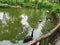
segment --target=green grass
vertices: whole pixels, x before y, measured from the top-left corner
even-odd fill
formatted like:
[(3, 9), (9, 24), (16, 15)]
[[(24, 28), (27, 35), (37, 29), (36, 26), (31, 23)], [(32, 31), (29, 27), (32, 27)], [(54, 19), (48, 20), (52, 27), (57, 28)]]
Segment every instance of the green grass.
[(43, 34), (46, 34), (47, 33), (56, 26), (57, 21), (56, 21), (54, 16), (53, 15), (49, 15), (46, 17), (51, 18), (51, 21), (46, 21), (46, 22), (42, 30)]
[(52, 22), (46, 22), (45, 25), (42, 30), (43, 34), (46, 34), (47, 33), (56, 26), (56, 22), (50, 21)]

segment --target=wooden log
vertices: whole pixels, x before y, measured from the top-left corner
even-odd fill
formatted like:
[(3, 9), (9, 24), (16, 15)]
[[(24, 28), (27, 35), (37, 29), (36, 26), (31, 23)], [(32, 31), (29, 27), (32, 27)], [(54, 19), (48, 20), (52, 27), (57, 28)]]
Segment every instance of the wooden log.
[(57, 29), (58, 28), (60, 27), (60, 23), (58, 24), (56, 24), (58, 25), (54, 28), (48, 33), (36, 39), (29, 42), (28, 45), (32, 45), (48, 37), (52, 35), (54, 31), (55, 32)]
[(36, 39), (29, 42), (28, 43), (27, 45), (33, 45), (38, 42), (39, 42), (44, 39), (50, 36), (56, 31), (57, 31), (57, 30), (60, 26), (60, 16), (56, 15), (59, 17), (57, 17), (58, 21), (56, 27), (53, 28), (50, 32), (46, 34), (41, 36), (42, 37), (39, 37)]

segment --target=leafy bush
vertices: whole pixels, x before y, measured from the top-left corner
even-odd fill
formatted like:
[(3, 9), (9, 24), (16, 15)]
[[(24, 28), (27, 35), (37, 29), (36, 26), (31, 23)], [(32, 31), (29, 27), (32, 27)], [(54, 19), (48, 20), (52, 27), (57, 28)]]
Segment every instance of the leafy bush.
[(2, 3), (2, 0), (0, 0), (0, 3)]
[(24, 3), (22, 2), (18, 2), (17, 5), (19, 5), (23, 7), (24, 5)]
[(55, 4), (53, 7), (52, 11), (58, 13), (60, 13), (60, 5), (59, 4)]
[(38, 2), (38, 7), (39, 9), (44, 8), (48, 10), (51, 10), (53, 5), (51, 3), (47, 2), (41, 3), (43, 2), (39, 3)]
[(16, 5), (16, 2), (10, 2), (7, 4), (12, 5)]
[(49, 31), (55, 27), (56, 23), (55, 21), (50, 21), (52, 22), (46, 22), (45, 25), (42, 30), (43, 34), (45, 34), (49, 32)]
[(29, 2), (29, 0), (24, 0), (25, 3)]

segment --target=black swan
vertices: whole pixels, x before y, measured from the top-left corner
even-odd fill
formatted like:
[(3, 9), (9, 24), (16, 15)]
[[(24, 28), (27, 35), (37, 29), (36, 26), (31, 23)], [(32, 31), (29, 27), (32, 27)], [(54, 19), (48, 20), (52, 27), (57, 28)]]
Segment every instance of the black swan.
[(33, 40), (33, 33), (34, 29), (33, 28), (31, 35), (32, 36), (27, 36), (23, 41), (23, 43), (26, 43), (32, 40)]

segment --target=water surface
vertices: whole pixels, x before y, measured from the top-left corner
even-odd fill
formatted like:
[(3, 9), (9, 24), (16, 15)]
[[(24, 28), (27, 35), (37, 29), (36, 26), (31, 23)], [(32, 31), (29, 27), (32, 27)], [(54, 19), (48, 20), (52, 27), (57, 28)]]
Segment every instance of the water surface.
[[(27, 36), (32, 34), (31, 33), (34, 27), (33, 39), (35, 39), (43, 34), (41, 31), (44, 26), (44, 25), (46, 21), (46, 18), (45, 20), (46, 16), (45, 18), (43, 18), (44, 14), (41, 13), (40, 10), (35, 11), (34, 9), (24, 9), (26, 8), (22, 9), (18, 9), (8, 8), (4, 8), (6, 9), (1, 8), (0, 11), (0, 45), (26, 45), (23, 43), (23, 39)], [(39, 20), (42, 20), (40, 23)]]

